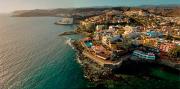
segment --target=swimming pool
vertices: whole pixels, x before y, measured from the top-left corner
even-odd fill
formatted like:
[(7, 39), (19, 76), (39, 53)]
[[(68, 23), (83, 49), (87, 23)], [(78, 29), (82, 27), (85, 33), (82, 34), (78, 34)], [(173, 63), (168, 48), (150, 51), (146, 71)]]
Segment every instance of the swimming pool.
[(92, 41), (86, 41), (84, 42), (86, 46), (90, 48), (90, 47), (94, 46), (93, 45)]

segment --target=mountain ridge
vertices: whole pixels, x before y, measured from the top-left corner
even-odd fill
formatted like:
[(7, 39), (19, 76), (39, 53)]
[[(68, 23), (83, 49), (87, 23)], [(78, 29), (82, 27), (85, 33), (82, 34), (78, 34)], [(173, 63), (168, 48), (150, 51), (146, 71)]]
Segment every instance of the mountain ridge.
[(164, 15), (171, 14), (173, 13), (174, 14), (169, 16), (177, 16), (179, 15), (180, 17), (180, 5), (172, 4), (174, 5), (149, 5), (135, 6), (131, 7), (125, 6), (100, 6), (88, 7), (72, 8), (63, 8), (47, 9), (42, 9), (26, 10), (18, 10), (13, 12), (12, 15), (12, 16), (23, 17), (28, 17), (45, 16), (68, 16), (66, 17), (71, 16), (69, 17), (78, 16), (90, 16), (94, 15), (103, 14), (105, 10), (114, 10), (125, 11), (135, 9), (149, 10), (148, 11), (153, 13), (156, 14), (160, 14)]

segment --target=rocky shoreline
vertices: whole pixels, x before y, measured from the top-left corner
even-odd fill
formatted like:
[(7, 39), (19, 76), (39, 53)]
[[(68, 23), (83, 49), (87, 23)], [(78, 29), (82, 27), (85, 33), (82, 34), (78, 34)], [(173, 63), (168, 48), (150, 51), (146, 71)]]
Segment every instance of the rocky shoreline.
[(94, 84), (95, 84), (96, 87), (103, 84), (104, 86), (107, 81), (112, 81), (123, 80), (124, 83), (128, 83), (128, 81), (125, 81), (121, 75), (118, 75), (118, 76), (113, 73), (111, 68), (105, 67), (103, 67), (94, 62), (90, 59), (86, 57), (82, 54), (83, 48), (79, 43), (80, 42), (76, 41), (72, 42), (72, 43), (77, 53), (77, 58), (79, 62), (82, 66), (84, 72), (84, 76), (86, 79)]
[(88, 58), (83, 55), (82, 53), (83, 49), (79, 43), (77, 42), (79, 41), (74, 41), (73, 44), (77, 52), (77, 56), (78, 60), (81, 64), (83, 68), (84, 72), (84, 74), (85, 78), (92, 82), (98, 82), (103, 80), (102, 76), (103, 77), (107, 78), (109, 75), (112, 75), (111, 69), (107, 68), (104, 68), (100, 66)]
[(125, 81), (125, 79), (122, 79), (124, 78), (120, 75), (117, 76), (113, 74), (112, 69), (100, 66), (96, 63), (94, 62), (90, 59), (86, 57), (82, 54), (83, 48), (79, 43), (78, 41), (75, 41), (71, 44), (73, 44), (77, 53), (77, 58), (78, 60), (81, 64), (83, 69), (84, 75), (85, 78), (92, 83), (96, 85), (93, 85), (96, 87), (100, 85), (104, 87), (105, 87), (105, 86), (108, 80), (109, 81), (114, 81), (123, 80), (123, 82), (128, 84), (128, 81)]
[(59, 34), (59, 36), (70, 35), (72, 35), (79, 34), (75, 31), (67, 31), (69, 32), (64, 32)]
[[(161, 84), (162, 82), (167, 83), (162, 80), (156, 77), (153, 77), (147, 73), (147, 71), (142, 68), (142, 70), (137, 69), (142, 67), (140, 66), (136, 69), (136, 68), (137, 65), (129, 67), (127, 67), (128, 63), (131, 63), (131, 61), (126, 61), (128, 62), (124, 63), (125, 66), (130, 69), (129, 71), (119, 68), (121, 69), (112, 69), (105, 67), (100, 66), (96, 63), (94, 62), (90, 59), (86, 57), (82, 54), (83, 48), (80, 43), (79, 41), (73, 41), (72, 43), (77, 53), (77, 58), (79, 62), (82, 66), (81, 67), (83, 68), (84, 76), (90, 83), (92, 83), (94, 84), (89, 86), (95, 88), (117, 88), (115, 87), (121, 88), (134, 89), (138, 89), (138, 86), (135, 84), (139, 84), (134, 82), (137, 81), (143, 81), (147, 83), (149, 82), (150, 81), (158, 81), (156, 82), (151, 82), (153, 85), (154, 83)], [(149, 89), (151, 89), (159, 87), (171, 87), (168, 85), (164, 86), (162, 85), (160, 86), (155, 86)], [(125, 73), (117, 73), (117, 71), (121, 71)], [(128, 72), (127, 74), (124, 72)], [(173, 81), (168, 81), (171, 82)], [(147, 65), (146, 63), (145, 65)], [(134, 70), (138, 70), (136, 71)], [(143, 70), (143, 74), (142, 72)], [(145, 84), (147, 85), (149, 84)], [(132, 73), (134, 74), (131, 74)]]

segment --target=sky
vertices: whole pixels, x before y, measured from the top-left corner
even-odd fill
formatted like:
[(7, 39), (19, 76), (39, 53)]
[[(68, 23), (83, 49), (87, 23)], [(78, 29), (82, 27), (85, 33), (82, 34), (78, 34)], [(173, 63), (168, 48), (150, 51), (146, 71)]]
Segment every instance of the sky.
[(0, 0), (0, 13), (7, 12), (11, 12), (15, 10), (22, 10), (39, 9), (47, 9), (60, 8), (64, 8), (79, 7), (83, 7), (100, 6), (131, 6), (148, 5), (163, 5), (172, 4), (176, 4), (180, 5), (180, 0)]

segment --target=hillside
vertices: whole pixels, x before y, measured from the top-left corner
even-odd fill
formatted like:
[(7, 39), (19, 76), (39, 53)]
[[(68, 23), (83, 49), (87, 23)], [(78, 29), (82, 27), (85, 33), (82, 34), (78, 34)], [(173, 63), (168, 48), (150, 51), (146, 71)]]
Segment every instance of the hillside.
[(149, 12), (155, 14), (166, 16), (180, 16), (180, 6), (175, 5), (177, 6), (172, 7), (174, 6), (169, 7), (161, 6), (149, 6), (133, 7), (98, 7), (82, 8), (66, 8), (50, 9), (40, 9), (30, 10), (26, 10), (14, 11), (12, 14), (12, 16), (22, 17), (26, 17), (43, 16), (52, 16), (69, 17), (73, 17), (80, 18), (92, 16), (102, 14), (106, 12), (104, 11), (110, 10), (114, 10), (125, 11), (132, 10), (137, 9), (135, 10), (141, 9)]

